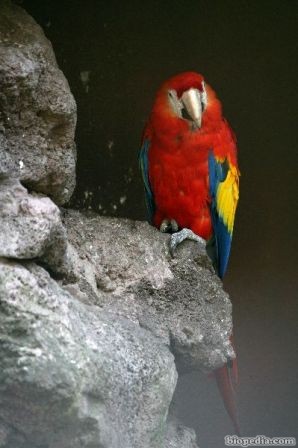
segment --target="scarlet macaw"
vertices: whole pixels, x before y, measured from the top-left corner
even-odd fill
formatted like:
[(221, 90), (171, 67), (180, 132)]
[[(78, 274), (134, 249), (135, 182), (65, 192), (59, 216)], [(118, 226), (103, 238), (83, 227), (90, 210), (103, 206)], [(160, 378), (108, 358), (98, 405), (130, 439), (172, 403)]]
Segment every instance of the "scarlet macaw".
[[(203, 76), (194, 72), (186, 72), (175, 76), (163, 83), (157, 93), (150, 117), (144, 131), (139, 160), (142, 173), (150, 222), (162, 231), (172, 232), (170, 247), (172, 252), (183, 239), (205, 240), (208, 253), (220, 278), (225, 275), (230, 252), (234, 220), (239, 194), (239, 172), (237, 162), (237, 154), (236, 139), (229, 125), (222, 115), (221, 104), (212, 88), (204, 82)], [(215, 371), (216, 380), (224, 400), (225, 406), (234, 423), (235, 429), (239, 434), (239, 428), (233, 392), (232, 375), (236, 380), (237, 370), (236, 361), (229, 361), (229, 368), (227, 365)]]

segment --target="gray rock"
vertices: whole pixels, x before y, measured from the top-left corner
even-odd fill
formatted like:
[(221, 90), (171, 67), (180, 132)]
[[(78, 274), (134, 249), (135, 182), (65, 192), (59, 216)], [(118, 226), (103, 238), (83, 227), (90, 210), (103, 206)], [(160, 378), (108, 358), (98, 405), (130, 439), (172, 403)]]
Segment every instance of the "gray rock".
[[(62, 216), (68, 235), (67, 243), (58, 208), (48, 198), (29, 194), (18, 181), (5, 178), (0, 181), (0, 219), (3, 224), (0, 236), (0, 254), (4, 257), (0, 263), (0, 433), (0, 446), (7, 448), (179, 448), (197, 448), (195, 433), (167, 416), (177, 379), (176, 366), (179, 373), (195, 369), (214, 370), (234, 355), (229, 339), (231, 328), (231, 304), (214, 272), (203, 245), (187, 241), (180, 246), (174, 259), (169, 254), (167, 236), (143, 222), (101, 217), (93, 213), (64, 210)], [(49, 259), (61, 277), (60, 285), (41, 267), (26, 259), (35, 258), (45, 264)]]
[(67, 230), (72, 252), (71, 256), (74, 269), (73, 277), (77, 279), (77, 298), (98, 305), (132, 321), (147, 329), (170, 347), (176, 359), (178, 371), (184, 372), (196, 369), (205, 370), (212, 370), (221, 366), (230, 358), (235, 358), (229, 339), (232, 330), (231, 303), (211, 265), (210, 261), (203, 246), (193, 242), (187, 241), (178, 248), (176, 257), (172, 259), (169, 254), (168, 245), (169, 236), (161, 233), (146, 223), (121, 219), (101, 217), (93, 213), (84, 214), (74, 211), (65, 211), (63, 220)]
[(25, 185), (31, 189), (51, 196), (53, 200), (59, 204), (63, 204), (71, 197), (75, 184), (75, 167), (76, 153), (74, 139), (76, 120), (76, 105), (68, 84), (62, 72), (58, 68), (51, 44), (46, 38), (42, 30), (23, 9), (2, 0), (0, 11), (0, 167), (0, 174), (9, 172), (15, 177), (20, 178)]
[(49, 198), (38, 195), (30, 195), (17, 179), (0, 178), (0, 220), (1, 224), (0, 241), (0, 256), (3, 257), (19, 259), (37, 259), (45, 264), (52, 270), (56, 272), (60, 271), (66, 262), (67, 247), (66, 238), (66, 233), (61, 221), (60, 210)]
[(170, 420), (167, 425), (166, 433), (165, 442), (164, 448), (198, 448), (196, 441), (196, 435), (194, 430), (183, 426), (179, 422), (174, 420)]
[(173, 357), (165, 346), (151, 333), (131, 321), (108, 312), (96, 306), (88, 306), (74, 299), (53, 280), (45, 270), (31, 262), (25, 262), (21, 265), (11, 260), (2, 260), (0, 267), (0, 446), (8, 448), (161, 448), (164, 444), (167, 412), (175, 386), (177, 376)]
[(14, 169), (14, 164), (12, 159), (7, 149), (8, 145), (7, 146), (7, 141), (5, 135), (1, 132), (1, 128), (0, 130), (0, 177), (6, 177), (12, 174)]

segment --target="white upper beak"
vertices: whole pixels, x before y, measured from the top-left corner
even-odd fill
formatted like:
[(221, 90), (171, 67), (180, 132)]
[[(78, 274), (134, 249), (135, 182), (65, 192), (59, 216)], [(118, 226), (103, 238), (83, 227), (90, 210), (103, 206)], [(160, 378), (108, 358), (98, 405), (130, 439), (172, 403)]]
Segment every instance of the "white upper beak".
[(200, 128), (201, 127), (202, 115), (203, 110), (202, 109), (201, 94), (199, 90), (194, 88), (192, 88), (187, 91), (184, 92), (181, 98), (181, 100), (187, 112), (196, 125), (196, 127)]

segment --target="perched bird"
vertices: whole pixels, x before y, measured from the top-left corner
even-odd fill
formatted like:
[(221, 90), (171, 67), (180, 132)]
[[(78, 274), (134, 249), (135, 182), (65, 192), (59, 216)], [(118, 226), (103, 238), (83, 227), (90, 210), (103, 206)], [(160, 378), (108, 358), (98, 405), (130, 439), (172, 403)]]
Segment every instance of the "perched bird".
[[(145, 195), (150, 222), (164, 232), (172, 233), (170, 244), (171, 253), (184, 239), (205, 240), (208, 253), (220, 278), (225, 275), (230, 252), (235, 214), (239, 195), (239, 171), (237, 161), (236, 139), (227, 121), (223, 118), (221, 104), (212, 88), (206, 84), (202, 75), (194, 72), (186, 72), (177, 75), (164, 82), (157, 93), (151, 114), (145, 128), (139, 158), (145, 190)], [(223, 367), (215, 371), (215, 376), (227, 410), (235, 426), (235, 430), (239, 433), (239, 428), (234, 396), (233, 383), (237, 376), (237, 367), (235, 359)]]

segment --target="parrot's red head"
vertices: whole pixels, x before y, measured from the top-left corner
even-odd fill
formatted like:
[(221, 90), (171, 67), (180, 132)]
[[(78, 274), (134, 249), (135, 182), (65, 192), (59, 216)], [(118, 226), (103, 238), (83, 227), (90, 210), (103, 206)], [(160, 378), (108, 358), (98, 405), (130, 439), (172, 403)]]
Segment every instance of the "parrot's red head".
[(198, 90), (203, 93), (204, 89), (204, 80), (203, 76), (195, 72), (184, 72), (173, 77), (167, 80), (163, 85), (166, 85), (168, 89), (173, 89), (177, 92), (177, 96), (180, 98), (183, 94), (185, 92), (192, 88)]
[(155, 115), (160, 118), (175, 121), (177, 125), (185, 126), (189, 127), (192, 131), (199, 131), (203, 128), (207, 129), (208, 127), (212, 126), (221, 119), (221, 107), (220, 103), (216, 97), (215, 92), (205, 82), (203, 76), (195, 72), (184, 72), (169, 79), (163, 83), (157, 94), (153, 110)]

